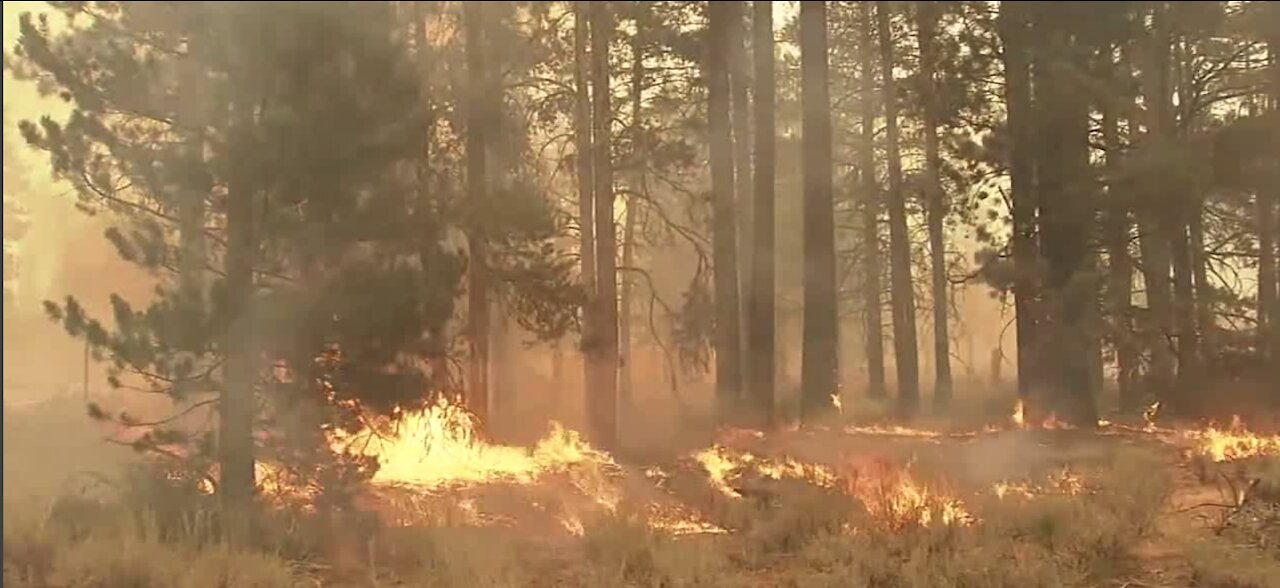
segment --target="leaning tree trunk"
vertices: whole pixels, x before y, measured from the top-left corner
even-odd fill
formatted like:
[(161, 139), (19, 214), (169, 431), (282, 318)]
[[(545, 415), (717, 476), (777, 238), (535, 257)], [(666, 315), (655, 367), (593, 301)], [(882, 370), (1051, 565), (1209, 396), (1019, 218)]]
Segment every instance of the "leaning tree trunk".
[(937, 100), (938, 91), (934, 72), (936, 56), (935, 37), (938, 17), (936, 4), (932, 2), (917, 2), (917, 29), (920, 54), (921, 98), (924, 116), (927, 221), (930, 249), (932, 288), (935, 379), (935, 404), (941, 408), (949, 405), (952, 393), (952, 377), (950, 368), (948, 285), (943, 221), (946, 214), (940, 176), (941, 162), (937, 129), (940, 123)]
[(588, 64), (587, 47), (589, 40), (589, 2), (579, 1), (574, 3), (575, 18), (574, 43), (575, 102), (574, 121), (574, 135), (578, 190), (581, 272), (582, 285), (587, 299), (582, 308), (582, 321), (583, 385), (585, 394), (589, 396), (595, 388), (601, 368), (599, 356), (595, 353), (595, 341), (597, 308), (594, 302), (596, 294), (596, 281), (593, 159), (591, 107), (588, 86)]
[(774, 361), (775, 323), (775, 213), (775, 176), (776, 160), (774, 104), (775, 92), (773, 2), (756, 0), (753, 5), (753, 45), (755, 72), (755, 91), (754, 218), (752, 287), (749, 296), (748, 356), (750, 377), (749, 383), (756, 424), (767, 428), (773, 424), (775, 369)]
[(730, 115), (729, 61), (735, 12), (729, 3), (713, 2), (709, 4), (709, 56), (707, 67), (711, 171), (713, 202), (713, 249), (715, 301), (716, 391), (721, 418), (728, 419), (736, 411), (741, 388), (739, 311), (736, 247), (736, 230), (733, 161), (733, 143)]
[(920, 400), (918, 354), (915, 327), (915, 305), (911, 271), (911, 259), (898, 137), (896, 87), (894, 80), (894, 44), (890, 27), (890, 2), (878, 1), (876, 5), (883, 83), (883, 94), (885, 106), (887, 153), (889, 173), (888, 205), (890, 230), (891, 292), (895, 357), (897, 370), (900, 410), (906, 416), (912, 416), (917, 412)]
[(881, 260), (879, 219), (882, 207), (879, 185), (877, 181), (874, 142), (876, 112), (874, 63), (876, 53), (874, 47), (875, 24), (870, 3), (861, 3), (860, 11), (862, 31), (861, 65), (861, 128), (862, 140), (858, 150), (859, 172), (863, 200), (861, 240), (864, 248), (864, 265), (862, 291), (865, 309), (864, 326), (866, 360), (868, 373), (868, 396), (879, 399), (887, 396), (882, 319), (881, 275), (882, 271)]
[(801, 401), (803, 421), (813, 422), (834, 408), (832, 399), (838, 392), (838, 321), (835, 276), (835, 250), (833, 194), (833, 164), (831, 111), (828, 81), (828, 54), (826, 8), (823, 2), (802, 2), (800, 8), (802, 135), (804, 202), (803, 212), (804, 296)]
[[(481, 3), (468, 3), (464, 5), (463, 19), (470, 107), (466, 109), (467, 119), (465, 139), (468, 193), (474, 207), (481, 211), (488, 205), (487, 182), (487, 140), (485, 127), (496, 113), (485, 112), (489, 102), (485, 96), (488, 86), (485, 80), (487, 73), (484, 31), (484, 17), (485, 5)], [(466, 398), (468, 407), (482, 424), (488, 421), (490, 314), (488, 292), (487, 244), (485, 237), (477, 226), (472, 226), (468, 235), (468, 339), (470, 347), (470, 367)]]
[(608, 4), (604, 2), (589, 3), (591, 15), (591, 46), (593, 117), (595, 204), (595, 219), (597, 243), (597, 290), (596, 303), (598, 310), (597, 338), (600, 369), (596, 389), (588, 391), (589, 411), (592, 418), (594, 439), (603, 447), (612, 449), (616, 443), (618, 352), (618, 319), (616, 269), (617, 242), (614, 215), (611, 132), (612, 111), (610, 97), (609, 45), (614, 26)]

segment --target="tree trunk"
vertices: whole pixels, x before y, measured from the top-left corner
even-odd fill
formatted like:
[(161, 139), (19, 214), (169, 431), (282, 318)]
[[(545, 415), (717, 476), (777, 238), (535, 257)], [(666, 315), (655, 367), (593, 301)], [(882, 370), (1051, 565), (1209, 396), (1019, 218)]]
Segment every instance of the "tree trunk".
[[(729, 82), (731, 45), (735, 12), (731, 3), (713, 2), (709, 4), (709, 57), (707, 65), (710, 151), (713, 203), (713, 252), (715, 300), (716, 392), (722, 419), (729, 419), (737, 407), (737, 401), (741, 392), (740, 334), (736, 245), (736, 232), (733, 161), (734, 153), (730, 114), (731, 91)], [(741, 26), (741, 19), (737, 19), (737, 26)]]
[[(1170, 339), (1174, 334), (1172, 281), (1169, 276), (1171, 259), (1169, 247), (1167, 211), (1169, 202), (1161, 202), (1158, 195), (1152, 195), (1149, 186), (1144, 186), (1143, 210), (1138, 213), (1139, 249), (1142, 255), (1143, 280), (1152, 317), (1150, 387), (1167, 408), (1175, 409), (1176, 401), (1169, 393), (1174, 387), (1174, 357)], [(1152, 19), (1153, 34), (1147, 42), (1146, 61), (1143, 68), (1142, 87), (1147, 113), (1147, 134), (1145, 141), (1147, 148), (1159, 148), (1165, 144), (1169, 122), (1169, 101), (1167, 81), (1169, 52), (1167, 26), (1161, 4), (1157, 2)]]
[(1046, 339), (1042, 348), (1046, 355), (1045, 408), (1077, 426), (1096, 426), (1098, 415), (1094, 396), (1094, 365), (1090, 354), (1097, 352), (1091, 319), (1097, 295), (1088, 236), (1093, 226), (1094, 199), (1089, 159), (1088, 104), (1075, 89), (1069, 72), (1085, 69), (1076, 56), (1080, 50), (1074, 41), (1076, 32), (1042, 12), (1036, 24), (1036, 35), (1044, 42), (1043, 67), (1036, 75), (1038, 117), (1044, 126), (1043, 135), (1052, 139), (1039, 142), (1038, 157), (1040, 200), (1041, 252), (1046, 264)]
[(943, 222), (946, 214), (940, 172), (941, 164), (937, 129), (940, 124), (936, 99), (938, 92), (934, 72), (936, 56), (934, 44), (938, 17), (936, 4), (932, 2), (917, 2), (917, 28), (920, 53), (921, 99), (923, 103), (926, 177), (926, 202), (931, 264), (935, 369), (935, 404), (942, 409), (950, 403), (952, 392), (948, 324), (949, 309), (948, 285)]
[(1015, 273), (1013, 289), (1015, 304), (1018, 392), (1019, 398), (1027, 399), (1036, 379), (1037, 320), (1035, 310), (1037, 275), (1037, 231), (1036, 222), (1037, 200), (1033, 151), (1035, 122), (1032, 107), (1030, 68), (1030, 4), (1004, 1), (1000, 4), (999, 25), (1002, 40), (1006, 83), (1005, 98), (1008, 106), (1007, 123), (1010, 137), (1009, 158), (1013, 227), (1012, 244)]
[(1255, 196), (1259, 255), (1257, 304), (1256, 310), (1258, 318), (1259, 345), (1264, 356), (1275, 362), (1280, 353), (1280, 349), (1270, 345), (1269, 336), (1272, 330), (1276, 330), (1280, 317), (1273, 315), (1277, 293), (1277, 274), (1275, 230), (1276, 224), (1274, 201), (1264, 192), (1260, 192)]
[(582, 285), (587, 299), (582, 308), (582, 345), (584, 375), (583, 379), (584, 393), (590, 395), (595, 388), (600, 370), (600, 360), (594, 351), (596, 326), (596, 281), (593, 158), (591, 108), (588, 86), (588, 82), (589, 2), (578, 1), (574, 3), (575, 19), (574, 41), (575, 91), (574, 134), (578, 190), (581, 272)]
[(834, 408), (832, 397), (838, 393), (838, 320), (836, 295), (833, 185), (833, 159), (831, 109), (828, 82), (828, 53), (826, 7), (824, 2), (802, 2), (800, 8), (800, 29), (802, 92), (802, 151), (804, 198), (804, 301), (801, 387), (802, 391), (802, 417), (805, 422), (813, 422)]
[(630, 409), (633, 401), (633, 363), (631, 330), (634, 282), (630, 270), (635, 267), (635, 234), (637, 229), (638, 213), (641, 203), (635, 195), (647, 195), (647, 164), (643, 130), (641, 124), (643, 94), (645, 75), (643, 45), (644, 17), (637, 17), (635, 31), (632, 38), (631, 105), (634, 177), (633, 196), (627, 200), (623, 240), (623, 272), (620, 277), (621, 283), (619, 328), (620, 350), (620, 400), (624, 410)]
[[(255, 361), (253, 324), (251, 308), (254, 287), (253, 272), (257, 248), (254, 213), (254, 190), (245, 180), (248, 164), (241, 155), (235, 157), (227, 198), (226, 306), (227, 328), (225, 332), (224, 387), (219, 404), (219, 490), (223, 512), (224, 535), (232, 545), (245, 545), (249, 540), (252, 501), (255, 490), (253, 423), (258, 370)], [(253, 115), (243, 100), (234, 105), (234, 115), (241, 124), (250, 124)]]
[(616, 269), (617, 240), (614, 219), (614, 202), (611, 137), (612, 112), (610, 90), (609, 45), (614, 26), (607, 2), (589, 3), (591, 15), (591, 47), (593, 114), (593, 139), (595, 151), (594, 171), (595, 191), (595, 219), (597, 243), (597, 261), (598, 350), (600, 365), (597, 389), (589, 390), (588, 397), (595, 441), (603, 448), (612, 449), (616, 444), (618, 353), (618, 319)]
[[(463, 22), (468, 77), (469, 101), (465, 142), (468, 196), (477, 213), (473, 220), (484, 218), (483, 211), (488, 206), (487, 182), (487, 147), (486, 126), (496, 113), (485, 112), (489, 102), (484, 94), (488, 91), (484, 32), (486, 4), (481, 3), (468, 3), (464, 5)], [(468, 407), (482, 423), (488, 423), (490, 312), (488, 294), (487, 244), (482, 230), (473, 224), (468, 233), (468, 339), (470, 347), (470, 367), (466, 398)]]
[(910, 243), (907, 224), (897, 123), (896, 85), (894, 79), (894, 44), (890, 27), (890, 2), (878, 1), (876, 5), (883, 83), (882, 93), (885, 104), (887, 153), (889, 173), (888, 203), (890, 230), (891, 299), (896, 367), (899, 389), (899, 408), (904, 416), (910, 417), (916, 414), (919, 404), (919, 365), (915, 326), (915, 305), (911, 271)]
[[(1111, 329), (1117, 357), (1117, 382), (1121, 412), (1131, 414), (1141, 409), (1138, 390), (1135, 384), (1139, 357), (1131, 319), (1132, 281), (1132, 264), (1129, 251), (1131, 224), (1127, 196), (1117, 183), (1121, 172), (1121, 152), (1123, 148), (1119, 138), (1117, 107), (1113, 101), (1103, 99), (1102, 104), (1102, 133), (1106, 150), (1105, 169), (1107, 192), (1107, 205), (1104, 230), (1108, 262), (1108, 305), (1112, 320)], [(1118, 80), (1109, 47), (1102, 61), (1108, 80), (1114, 82)]]
[[(732, 0), (729, 7), (733, 14), (729, 30), (730, 42), (729, 57), (734, 151), (736, 233), (736, 249), (739, 271), (739, 301), (743, 300), (751, 288), (753, 216), (752, 198), (751, 125), (749, 90), (751, 84), (750, 75), (750, 63), (745, 44), (746, 1)], [(742, 304), (740, 324), (741, 349), (746, 349), (749, 332), (749, 320), (746, 306)]]
[(753, 4), (753, 50), (755, 70), (755, 104), (754, 217), (752, 286), (749, 296), (748, 358), (750, 375), (749, 384), (756, 417), (756, 425), (767, 428), (773, 424), (775, 369), (774, 361), (775, 325), (775, 202), (776, 136), (774, 112), (775, 87), (773, 2), (757, 0)]
[(861, 129), (862, 140), (858, 150), (859, 174), (863, 198), (861, 236), (864, 252), (864, 265), (862, 291), (865, 309), (864, 324), (865, 347), (868, 376), (868, 395), (879, 400), (887, 395), (883, 335), (881, 287), (881, 259), (879, 219), (882, 207), (880, 190), (876, 176), (874, 129), (876, 115), (874, 66), (876, 52), (874, 48), (875, 23), (870, 3), (861, 3), (860, 10), (862, 40), (861, 57)]

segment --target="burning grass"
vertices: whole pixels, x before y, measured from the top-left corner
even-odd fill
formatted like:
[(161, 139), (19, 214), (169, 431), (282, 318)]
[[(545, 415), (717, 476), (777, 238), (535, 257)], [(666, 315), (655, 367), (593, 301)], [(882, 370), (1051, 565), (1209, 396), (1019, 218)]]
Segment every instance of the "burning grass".
[[(1160, 460), (1155, 441), (1174, 442), (1222, 468), (1269, 449), (1265, 442), (1219, 441), (1245, 437), (1266, 440), (1239, 427), (1172, 432), (1152, 428), (1139, 434), (1151, 448), (1126, 448), (1127, 438), (1014, 430), (959, 435), (919, 429), (864, 427), (763, 436), (741, 431), (721, 436), (721, 443), (661, 463), (629, 464), (591, 446), (559, 426), (532, 449), (491, 444), (476, 434), (474, 418), (444, 401), (369, 432), (332, 439), (335, 448), (376, 458), (381, 468), (360, 496), (354, 512), (289, 507), (291, 499), (268, 502), (254, 553), (230, 551), (211, 542), (217, 528), (211, 497), (186, 481), (153, 476), (124, 483), (135, 491), (93, 500), (65, 501), (36, 525), (5, 518), (5, 581), (15, 586), (117, 586), (116, 578), (140, 586), (205, 586), (180, 577), (179, 561), (228, 587), (313, 585), (564, 586), (827, 585), (934, 586), (1092, 586), (1121, 581), (1138, 565), (1134, 547), (1153, 535), (1168, 499), (1170, 462)], [(293, 499), (311, 496), (283, 476), (262, 480), (265, 495)], [(1091, 454), (1051, 445), (1078, 442), (1100, 445), (1099, 458)], [(1255, 548), (1231, 555), (1245, 562)], [(986, 474), (969, 477), (976, 463)]]

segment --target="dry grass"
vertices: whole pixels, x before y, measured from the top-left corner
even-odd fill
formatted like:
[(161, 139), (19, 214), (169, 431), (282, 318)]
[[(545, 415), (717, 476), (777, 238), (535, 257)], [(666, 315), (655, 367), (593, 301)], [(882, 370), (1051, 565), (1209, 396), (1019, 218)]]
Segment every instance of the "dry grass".
[[(217, 527), (210, 500), (180, 484), (161, 481), (143, 470), (123, 479), (115, 493), (57, 500), (52, 508), (30, 509), (7, 503), (4, 520), (4, 581), (6, 586), (227, 588), (293, 586), (391, 587), (633, 586), (638, 587), (836, 586), (977, 588), (1123, 585), (1146, 566), (1134, 549), (1158, 536), (1158, 522), (1169, 513), (1170, 463), (1150, 450), (1117, 448), (1078, 469), (1087, 481), (1082, 492), (998, 498), (985, 488), (956, 489), (976, 521), (968, 525), (885, 525), (871, 509), (837, 488), (823, 488), (797, 480), (779, 480), (766, 496), (739, 498), (700, 509), (732, 534), (674, 536), (654, 529), (640, 500), (582, 515), (575, 533), (562, 528), (542, 534), (496, 524), (484, 526), (459, 515), (429, 525), (385, 526), (355, 513), (310, 514), (278, 510), (264, 513), (255, 552), (233, 551), (216, 542)], [(1206, 533), (1178, 545), (1198, 586), (1276, 587), (1280, 562), (1270, 544), (1232, 532)], [(1280, 467), (1266, 463), (1258, 492), (1280, 490)]]

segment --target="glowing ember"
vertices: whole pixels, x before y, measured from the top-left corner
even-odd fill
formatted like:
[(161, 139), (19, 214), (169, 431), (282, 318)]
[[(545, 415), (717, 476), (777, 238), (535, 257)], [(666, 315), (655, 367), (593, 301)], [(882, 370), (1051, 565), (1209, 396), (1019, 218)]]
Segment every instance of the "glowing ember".
[(430, 488), (504, 481), (528, 484), (544, 473), (587, 462), (603, 465), (615, 465), (610, 456), (591, 447), (575, 432), (553, 423), (551, 432), (531, 451), (525, 448), (489, 444), (476, 437), (476, 418), (460, 405), (443, 398), (423, 411), (403, 415), (396, 424), (393, 436), (382, 436), (373, 431), (366, 431), (351, 437), (334, 436), (335, 449), (346, 449), (377, 458), (380, 466), (372, 481), (379, 484), (402, 484)]
[(1025, 409), (1024, 402), (1021, 398), (1017, 400), (1011, 419), (1015, 427), (1020, 428), (1025, 427)]
[(1251, 457), (1280, 455), (1280, 435), (1265, 436), (1249, 431), (1236, 415), (1228, 429), (1220, 430), (1212, 426), (1202, 431), (1190, 431), (1183, 434), (1193, 441), (1195, 451), (1216, 462), (1232, 461)]

